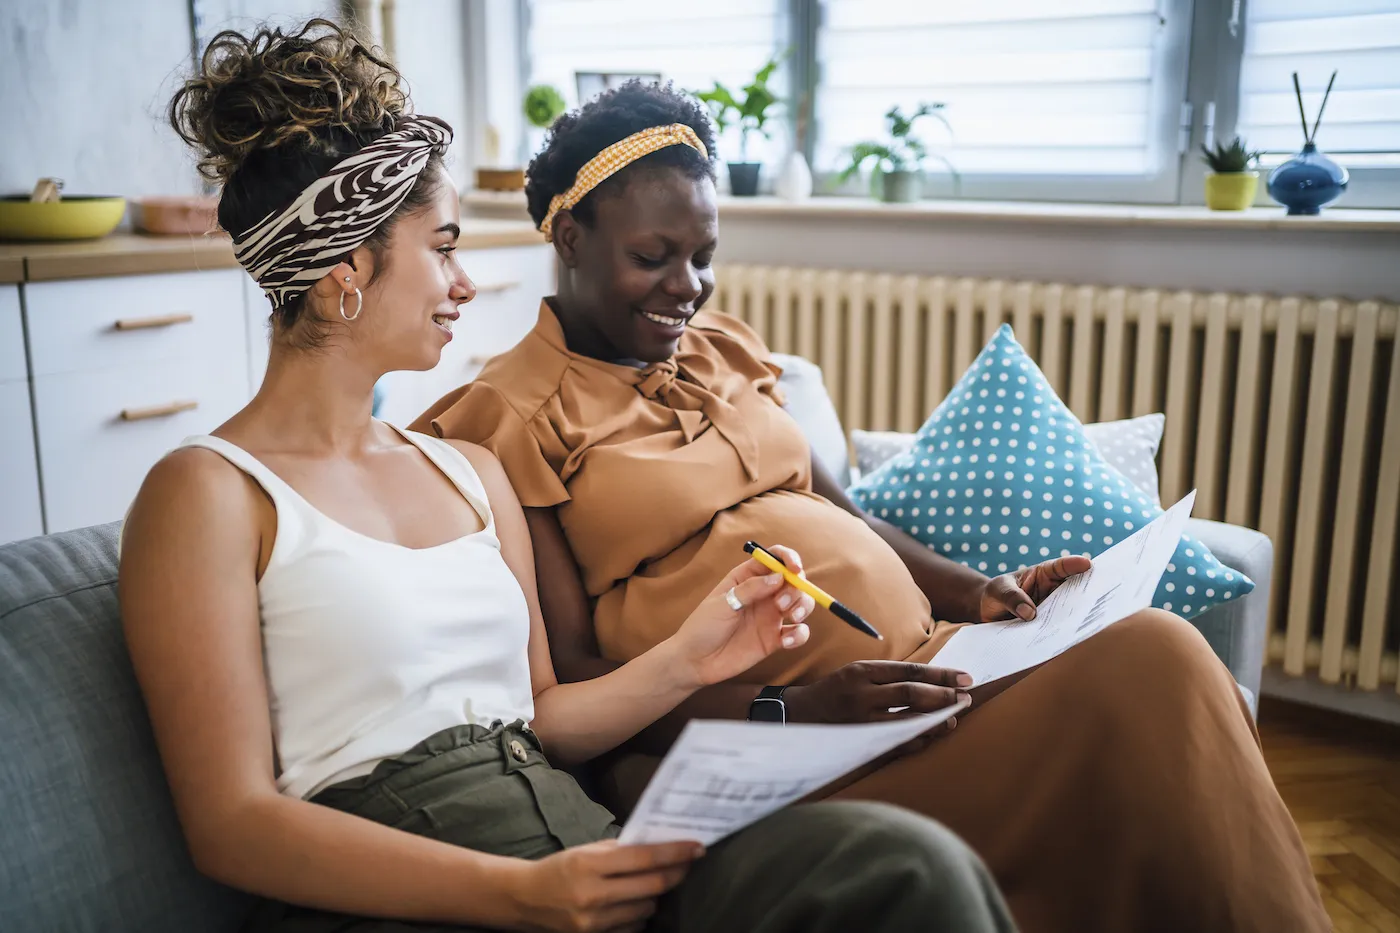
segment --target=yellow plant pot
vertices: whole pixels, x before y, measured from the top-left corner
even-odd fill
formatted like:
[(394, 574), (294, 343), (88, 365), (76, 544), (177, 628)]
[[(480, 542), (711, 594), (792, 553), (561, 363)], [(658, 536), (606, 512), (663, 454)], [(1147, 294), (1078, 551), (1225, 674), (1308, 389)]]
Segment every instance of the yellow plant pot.
[(1205, 197), (1207, 206), (1213, 210), (1225, 210), (1238, 211), (1247, 209), (1254, 201), (1258, 186), (1258, 173), (1254, 171), (1237, 173), (1209, 174), (1205, 180)]

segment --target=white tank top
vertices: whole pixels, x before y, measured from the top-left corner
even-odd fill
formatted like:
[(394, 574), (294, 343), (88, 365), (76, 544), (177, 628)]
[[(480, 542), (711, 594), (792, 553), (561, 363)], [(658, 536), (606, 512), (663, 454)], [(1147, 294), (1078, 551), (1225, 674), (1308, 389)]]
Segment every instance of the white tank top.
[(349, 529), (323, 514), (251, 454), (213, 435), (187, 438), (179, 447), (202, 447), (218, 453), (256, 480), (271, 498), (277, 512), (277, 531), (269, 562), (258, 586), (262, 636), (273, 732), (280, 768), (276, 786), (285, 795), (306, 799), (333, 783), (369, 773), (380, 761), (403, 753), (429, 736), (450, 726), (533, 719), (534, 709), (528, 661), (529, 614), (522, 588), (502, 557), (484, 487), (468, 460), (444, 440), (412, 432), (398, 431), (450, 479), (485, 522), (484, 530), (434, 547), (415, 549), (378, 540)]

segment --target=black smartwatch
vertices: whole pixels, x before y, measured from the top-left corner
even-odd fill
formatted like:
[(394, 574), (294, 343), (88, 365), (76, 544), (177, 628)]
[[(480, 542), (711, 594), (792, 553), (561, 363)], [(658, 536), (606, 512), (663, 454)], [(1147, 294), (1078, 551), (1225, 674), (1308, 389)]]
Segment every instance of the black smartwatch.
[(782, 697), (787, 686), (765, 686), (751, 703), (748, 715), (748, 721), (755, 722), (769, 722), (781, 724), (786, 724), (786, 708)]

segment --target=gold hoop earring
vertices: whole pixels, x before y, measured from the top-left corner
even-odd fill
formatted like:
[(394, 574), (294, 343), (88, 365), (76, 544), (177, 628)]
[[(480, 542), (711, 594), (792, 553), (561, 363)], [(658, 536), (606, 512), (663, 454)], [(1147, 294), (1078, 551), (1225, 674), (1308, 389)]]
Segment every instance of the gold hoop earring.
[[(346, 293), (342, 291), (339, 304), (339, 312), (342, 318), (347, 322), (354, 321), (359, 315), (363, 306), (363, 299), (361, 291), (356, 287), (354, 291), (357, 301), (356, 307), (354, 313), (350, 315), (345, 314), (344, 301)], [(347, 284), (351, 281), (350, 277), (346, 277), (345, 280)]]

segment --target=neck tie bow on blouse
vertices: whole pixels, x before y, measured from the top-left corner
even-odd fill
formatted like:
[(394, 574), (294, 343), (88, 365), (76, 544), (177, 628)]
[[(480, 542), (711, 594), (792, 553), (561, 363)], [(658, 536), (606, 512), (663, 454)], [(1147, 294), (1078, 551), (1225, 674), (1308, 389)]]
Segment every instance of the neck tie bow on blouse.
[(703, 378), (705, 374), (692, 371), (696, 365), (704, 367), (707, 361), (697, 356), (687, 360), (687, 373), (682, 374), (675, 359), (650, 365), (641, 371), (641, 380), (637, 387), (642, 396), (671, 408), (688, 444), (704, 431), (706, 419), (734, 449), (739, 458), (749, 483), (758, 479), (758, 444), (737, 409), (689, 376)]

